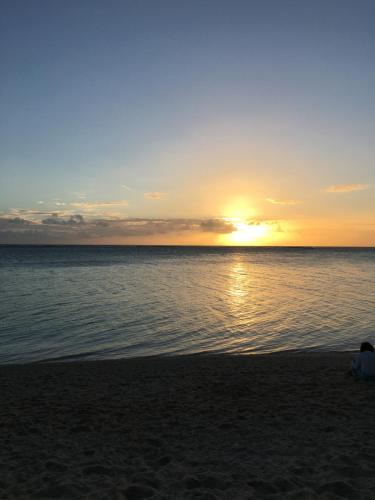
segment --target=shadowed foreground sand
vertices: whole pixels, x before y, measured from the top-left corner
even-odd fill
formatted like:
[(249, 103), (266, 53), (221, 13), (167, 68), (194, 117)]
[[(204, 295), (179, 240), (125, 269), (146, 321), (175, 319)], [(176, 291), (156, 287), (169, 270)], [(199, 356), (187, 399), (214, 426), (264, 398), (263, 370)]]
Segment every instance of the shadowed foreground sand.
[(197, 356), (170, 358), (153, 358), (117, 361), (6, 366), (0, 367), (0, 498), (111, 498), (115, 499), (166, 498), (236, 499), (255, 498), (375, 498), (375, 454), (374, 437), (375, 407), (375, 383), (356, 382), (346, 375), (350, 354), (284, 354), (259, 356)]

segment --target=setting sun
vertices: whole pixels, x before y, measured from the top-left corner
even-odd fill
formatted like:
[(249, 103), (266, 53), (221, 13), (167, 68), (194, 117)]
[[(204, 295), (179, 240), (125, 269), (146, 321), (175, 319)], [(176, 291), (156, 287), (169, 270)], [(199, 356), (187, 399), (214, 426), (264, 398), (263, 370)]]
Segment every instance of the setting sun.
[(240, 219), (228, 217), (223, 220), (233, 223), (235, 230), (229, 234), (222, 235), (222, 243), (228, 245), (250, 245), (254, 243), (259, 243), (259, 240), (262, 239), (270, 233), (269, 228), (266, 224), (262, 224), (250, 222)]
[(259, 224), (255, 225), (241, 221), (234, 224), (236, 231), (230, 234), (230, 239), (232, 243), (241, 244), (245, 244), (252, 243), (259, 238), (265, 236), (268, 231), (267, 226), (263, 224)]

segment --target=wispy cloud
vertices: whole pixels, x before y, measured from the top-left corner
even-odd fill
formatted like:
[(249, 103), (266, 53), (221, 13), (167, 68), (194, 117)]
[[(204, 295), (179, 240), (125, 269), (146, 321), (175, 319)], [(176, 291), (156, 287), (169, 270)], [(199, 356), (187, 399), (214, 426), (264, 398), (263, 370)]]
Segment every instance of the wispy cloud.
[(85, 199), (87, 196), (88, 195), (84, 192), (75, 192), (73, 193), (77, 198), (81, 199)]
[(280, 199), (266, 198), (266, 202), (267, 201), (272, 204), (279, 205), (295, 205), (303, 203), (299, 200), (289, 199)]
[(70, 206), (81, 209), (82, 210), (88, 210), (88, 211), (105, 208), (112, 208), (127, 207), (128, 205), (128, 201), (126, 200), (118, 200), (114, 201), (107, 201), (85, 202), (74, 202), (70, 204)]
[(150, 200), (159, 200), (164, 197), (165, 197), (166, 193), (160, 192), (146, 192), (148, 193), (144, 193), (144, 198)]
[(36, 202), (38, 203), (37, 204), (41, 205), (44, 204), (44, 201), (40, 200)]
[(132, 189), (130, 187), (125, 184), (122, 184), (121, 186), (122, 188), (127, 190), (129, 191)]
[(324, 192), (329, 193), (344, 193), (364, 190), (369, 188), (370, 186), (369, 184), (365, 184), (354, 183), (350, 184), (345, 184), (333, 185), (323, 189)]
[[(32, 222), (36, 221), (36, 222), (40, 221), (43, 217), (51, 215), (52, 211), (48, 210), (22, 209), (23, 208), (12, 208), (0, 216), (5, 219), (19, 218), (27, 220)], [(63, 213), (59, 210), (55, 211), (52, 213)]]

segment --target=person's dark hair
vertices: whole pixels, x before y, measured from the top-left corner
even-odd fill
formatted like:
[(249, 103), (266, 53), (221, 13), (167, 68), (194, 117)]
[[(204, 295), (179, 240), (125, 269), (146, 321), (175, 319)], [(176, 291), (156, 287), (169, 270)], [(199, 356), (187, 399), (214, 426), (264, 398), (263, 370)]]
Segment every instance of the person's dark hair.
[(374, 347), (368, 342), (363, 342), (365, 343), (361, 343), (360, 350), (362, 352), (367, 351), (374, 352)]

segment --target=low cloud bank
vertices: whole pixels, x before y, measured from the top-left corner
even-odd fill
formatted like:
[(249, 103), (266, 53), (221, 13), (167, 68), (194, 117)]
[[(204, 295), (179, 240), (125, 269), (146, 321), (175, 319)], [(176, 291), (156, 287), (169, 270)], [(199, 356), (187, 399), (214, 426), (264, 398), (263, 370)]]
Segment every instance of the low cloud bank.
[[(129, 237), (143, 237), (147, 236), (205, 232), (226, 233), (234, 231), (233, 225), (220, 220), (178, 219), (119, 218), (92, 218), (86, 219), (82, 214), (50, 213), (33, 211), (28, 213), (30, 219), (19, 215), (3, 214), (0, 218), (0, 243), (4, 244), (21, 243), (27, 244), (50, 243), (94, 243), (98, 241), (112, 240), (118, 238), (120, 242)], [(18, 211), (20, 215), (28, 211)]]
[(233, 224), (224, 220), (220, 219), (208, 219), (210, 220), (203, 221), (200, 223), (200, 227), (202, 231), (207, 232), (209, 232), (221, 234), (225, 234), (230, 233), (236, 230), (236, 229)]
[[(117, 241), (125, 243), (127, 238), (146, 237), (165, 235), (197, 234), (202, 233), (227, 234), (236, 231), (236, 227), (231, 222), (221, 219), (159, 218), (161, 219), (141, 218), (88, 218), (80, 214), (73, 214), (65, 212), (55, 213), (21, 210), (14, 209), (11, 213), (0, 215), (0, 244), (78, 244), (83, 243), (87, 244), (104, 241)], [(250, 225), (265, 223), (265, 221), (250, 220), (246, 222)]]

